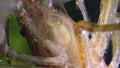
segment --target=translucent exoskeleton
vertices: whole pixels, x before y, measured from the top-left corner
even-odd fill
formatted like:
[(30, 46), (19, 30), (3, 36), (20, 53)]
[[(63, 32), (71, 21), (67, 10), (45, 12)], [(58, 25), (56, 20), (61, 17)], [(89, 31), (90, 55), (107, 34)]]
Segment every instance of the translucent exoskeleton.
[[(87, 12), (83, 3), (82, 2), (83, 6), (78, 3), (85, 1), (83, 0), (77, 0), (77, 3), (81, 9), (82, 11), (82, 8), (86, 10), (84, 20), (86, 21), (80, 21), (76, 23), (70, 18), (65, 14), (56, 10), (50, 8), (40, 3), (39, 0), (21, 0), (22, 6), (23, 6), (22, 10), (17, 9), (13, 14), (16, 17), (20, 24), (21, 30), (22, 35), (27, 38), (27, 40), (31, 48), (31, 49), (33, 56), (30, 56), (18, 53), (14, 50), (10, 49), (7, 43), (5, 30), (5, 26), (2, 26), (0, 22), (0, 57), (4, 54), (6, 54), (11, 60), (22, 61), (26, 61), (34, 63), (40, 67), (57, 68), (117, 68), (120, 63), (120, 50), (119, 38), (120, 23), (119, 25), (117, 19), (116, 15), (116, 11), (118, 0), (101, 0), (101, 13), (98, 22), (98, 24), (95, 24), (91, 23), (87, 17)], [(113, 46), (113, 58), (109, 66), (106, 65), (103, 58), (103, 55), (107, 46), (108, 41), (112, 36)], [(82, 36), (86, 36), (89, 34), (84, 34), (87, 32), (92, 32), (94, 36), (90, 39), (84, 37)], [(0, 17), (0, 21), (1, 21), (2, 18)], [(4, 23), (6, 22), (5, 20)]]

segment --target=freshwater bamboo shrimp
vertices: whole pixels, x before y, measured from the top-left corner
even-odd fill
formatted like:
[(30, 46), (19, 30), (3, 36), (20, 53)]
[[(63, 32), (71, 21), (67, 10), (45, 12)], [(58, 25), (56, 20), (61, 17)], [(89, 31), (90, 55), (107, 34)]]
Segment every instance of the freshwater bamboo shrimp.
[[(120, 30), (120, 24), (109, 24), (103, 25), (95, 24), (89, 23), (91, 22), (80, 21), (77, 23), (76, 23), (67, 16), (64, 14), (50, 9), (46, 6), (43, 5), (38, 2), (38, 0), (22, 0), (24, 8), (25, 8), (22, 12), (18, 11), (16, 11), (15, 15), (18, 20), (20, 23), (21, 31), (24, 37), (25, 36), (27, 38), (28, 42), (30, 45), (32, 52), (34, 56), (29, 56), (21, 54), (18, 53), (8, 47), (5, 49), (7, 49), (6, 53), (8, 56), (8, 58), (10, 58), (13, 60), (18, 60), (32, 62), (36, 64), (41, 66), (41, 65), (49, 68), (51, 67), (56, 68), (61, 67), (59, 68), (106, 68), (110, 66), (105, 65), (104, 62), (99, 54), (98, 50), (96, 50), (96, 48), (89, 45), (93, 51), (91, 51), (92, 56), (91, 54), (90, 56), (88, 45), (85, 45), (85, 41), (83, 39), (81, 34), (82, 34), (84, 30), (91, 32), (100, 32), (107, 31)], [(118, 48), (116, 53), (120, 53), (119, 52)], [(94, 62), (97, 62), (96, 67), (94, 63)], [(93, 42), (94, 37), (91, 43), (95, 42), (94, 41)], [(94, 57), (92, 60), (91, 56)], [(108, 1), (112, 2), (110, 0)], [(119, 54), (116, 55), (119, 56)], [(116, 58), (120, 59), (118, 57)], [(119, 64), (119, 59), (118, 61)], [(90, 61), (89, 63), (87, 62)], [(98, 64), (98, 67), (97, 66)]]

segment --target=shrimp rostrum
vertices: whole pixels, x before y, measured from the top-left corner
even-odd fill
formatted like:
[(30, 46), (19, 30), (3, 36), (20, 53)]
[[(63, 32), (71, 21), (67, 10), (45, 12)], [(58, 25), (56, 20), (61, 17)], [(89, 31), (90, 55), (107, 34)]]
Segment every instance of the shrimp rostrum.
[[(13, 16), (15, 16), (17, 20), (20, 24), (20, 28), (21, 33), (27, 40), (31, 49), (32, 53), (33, 56), (31, 56), (19, 53), (14, 50), (13, 50), (8, 46), (7, 39), (5, 31), (5, 23), (3, 27), (1, 21), (0, 24), (0, 56), (7, 55), (7, 57), (11, 60), (21, 61), (25, 61), (33, 63), (40, 67), (57, 68), (117, 68), (120, 62), (120, 44), (118, 43), (119, 39), (118, 40), (119, 35), (120, 25), (115, 21), (110, 21), (108, 16), (110, 15), (107, 15), (113, 12), (109, 10), (115, 9), (115, 5), (111, 4), (117, 2), (117, 0), (102, 0), (101, 3), (102, 7), (101, 8), (101, 12), (99, 22), (99, 24), (95, 24), (88, 21), (80, 21), (76, 23), (68, 16), (65, 14), (54, 9), (52, 9), (39, 2), (39, 0), (22, 0), (22, 6), (23, 6), (22, 10), (17, 9), (15, 10), (17, 11), (13, 12)], [(110, 64), (111, 65), (106, 65), (104, 59), (103, 60), (103, 55), (107, 46), (108, 41), (111, 37), (112, 38), (113, 44), (113, 58)], [(89, 39), (86, 39), (84, 36), (86, 35), (85, 32), (90, 32), (88, 33), (95, 35)], [(111, 9), (104, 9), (109, 6), (111, 7)], [(2, 19), (2, 17), (0, 17), (0, 22)], [(88, 40), (87, 44), (85, 40)], [(117, 19), (117, 16), (116, 18), (113, 19)], [(7, 22), (5, 21), (4, 21), (2, 22)], [(111, 32), (115, 31), (114, 32), (114, 33)]]

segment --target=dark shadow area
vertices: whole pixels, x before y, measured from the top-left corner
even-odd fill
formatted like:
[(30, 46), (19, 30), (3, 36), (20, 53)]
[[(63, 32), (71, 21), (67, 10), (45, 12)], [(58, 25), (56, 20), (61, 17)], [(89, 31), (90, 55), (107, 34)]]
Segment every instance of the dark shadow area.
[(67, 12), (69, 15), (74, 21), (78, 21), (83, 19), (82, 15), (80, 10), (76, 10), (79, 9), (78, 6), (77, 6), (75, 1), (73, 0), (70, 1), (64, 4), (65, 8), (66, 8)]
[(104, 51), (106, 52), (103, 57), (107, 65), (109, 65), (112, 59), (112, 40), (109, 40), (109, 43), (106, 50)]
[(98, 20), (98, 19), (100, 12), (100, 0), (85, 0), (85, 5), (88, 12), (88, 15), (91, 22), (97, 22)]

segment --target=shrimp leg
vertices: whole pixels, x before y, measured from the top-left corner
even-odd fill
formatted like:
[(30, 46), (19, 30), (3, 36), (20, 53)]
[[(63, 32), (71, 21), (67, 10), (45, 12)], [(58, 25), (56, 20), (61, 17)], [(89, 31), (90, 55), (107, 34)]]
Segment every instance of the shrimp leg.
[(74, 25), (78, 27), (76, 28), (82, 28), (80, 29), (86, 30), (90, 32), (98, 32), (103, 31), (101, 32), (107, 31), (111, 31), (120, 30), (120, 24), (109, 24), (101, 25), (89, 22), (87, 22), (87, 23), (83, 21), (80, 21)]

